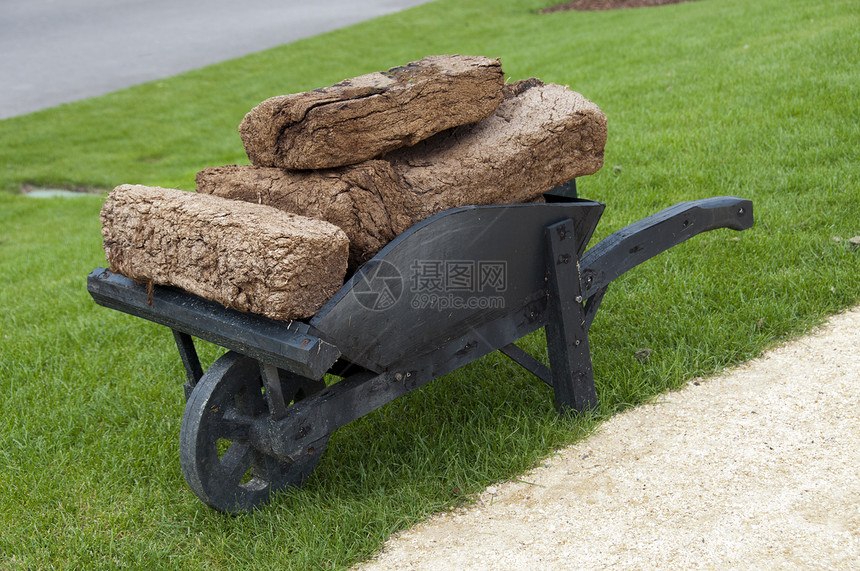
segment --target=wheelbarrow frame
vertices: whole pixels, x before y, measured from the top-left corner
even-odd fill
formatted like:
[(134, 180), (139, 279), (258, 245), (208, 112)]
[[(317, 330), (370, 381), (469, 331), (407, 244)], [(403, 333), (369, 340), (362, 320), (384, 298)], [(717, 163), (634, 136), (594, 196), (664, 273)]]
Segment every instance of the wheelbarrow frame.
[[(180, 459), (188, 485), (206, 504), (226, 512), (252, 510), (284, 486), (300, 485), (314, 468), (332, 432), (387, 403), (497, 349), (552, 387), (558, 412), (589, 410), (598, 406), (587, 333), (610, 282), (642, 262), (702, 232), (718, 228), (747, 229), (753, 225), (752, 202), (734, 197), (719, 197), (681, 203), (625, 227), (584, 251), (606, 205), (576, 198), (574, 185), (547, 192), (545, 203), (461, 207), (442, 212), (409, 228), (355, 272), (343, 287), (310, 320), (283, 322), (233, 310), (175, 288), (140, 284), (99, 267), (88, 276), (88, 289), (96, 303), (170, 327), (187, 375), (185, 390), (187, 402), (180, 435)], [(549, 368), (513, 343), (539, 328), (546, 328)], [(230, 350), (204, 373), (192, 341), (195, 336)], [(327, 387), (323, 380), (328, 373), (343, 379)], [(224, 440), (232, 443), (226, 454), (214, 449)], [(478, 303), (491, 297), (497, 304)]]

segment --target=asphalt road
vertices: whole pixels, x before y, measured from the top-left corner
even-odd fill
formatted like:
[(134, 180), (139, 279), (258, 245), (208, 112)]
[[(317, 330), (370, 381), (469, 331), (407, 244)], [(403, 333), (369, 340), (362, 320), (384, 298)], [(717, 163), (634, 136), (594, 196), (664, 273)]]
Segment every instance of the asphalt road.
[(429, 0), (283, 0), (279, 2), (253, 0), (0, 0), (0, 119), (11, 117), (121, 89), (269, 48), (424, 3)]

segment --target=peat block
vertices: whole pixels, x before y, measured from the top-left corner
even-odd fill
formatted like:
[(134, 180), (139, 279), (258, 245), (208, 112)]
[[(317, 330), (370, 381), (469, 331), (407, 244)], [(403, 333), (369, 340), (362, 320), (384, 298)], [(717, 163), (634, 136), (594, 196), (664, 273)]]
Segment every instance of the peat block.
[(172, 189), (134, 185), (120, 185), (110, 193), (101, 211), (104, 248), (110, 269), (140, 282), (174, 286), (234, 309), (262, 314), (275, 319), (285, 320), (312, 316), (341, 286), (347, 269), (348, 239), (342, 230), (327, 222), (288, 213), (273, 207)]
[(444, 55), (427, 57), (407, 65), (348, 79), (326, 88), (267, 99), (249, 112), (240, 124), (239, 132), (250, 160), (254, 165), (292, 169), (323, 169), (359, 163), (400, 147), (411, 145), (445, 129), (485, 119), (494, 111), (502, 99), (503, 74), (499, 60), (477, 56)]

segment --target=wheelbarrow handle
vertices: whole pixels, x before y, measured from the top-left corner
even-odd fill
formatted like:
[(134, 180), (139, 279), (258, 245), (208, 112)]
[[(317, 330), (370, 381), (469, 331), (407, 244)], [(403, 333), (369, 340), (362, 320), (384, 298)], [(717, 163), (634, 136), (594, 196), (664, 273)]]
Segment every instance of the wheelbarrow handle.
[(750, 200), (728, 196), (679, 203), (619, 230), (607, 237), (585, 253), (580, 262), (584, 298), (588, 299), (608, 286), (610, 282), (641, 263), (700, 233), (720, 228), (729, 228), (740, 231), (753, 227), (753, 205)]

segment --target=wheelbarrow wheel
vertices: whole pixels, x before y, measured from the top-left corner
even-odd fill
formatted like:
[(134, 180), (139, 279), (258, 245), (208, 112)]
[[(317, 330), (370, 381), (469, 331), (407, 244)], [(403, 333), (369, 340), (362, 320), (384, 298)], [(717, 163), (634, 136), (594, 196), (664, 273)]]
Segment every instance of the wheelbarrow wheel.
[[(268, 415), (269, 411), (259, 364), (256, 360), (231, 351), (219, 358), (200, 379), (186, 405), (180, 432), (180, 460), (183, 473), (190, 488), (205, 503), (218, 510), (226, 512), (249, 511), (269, 501), (272, 494), (289, 486), (300, 486), (315, 468), (328, 440), (328, 436), (315, 443), (311, 452), (296, 463), (286, 462), (256, 449), (252, 444), (252, 432), (255, 420)], [(281, 381), (285, 403), (289, 404), (324, 388), (324, 383), (282, 374)]]

